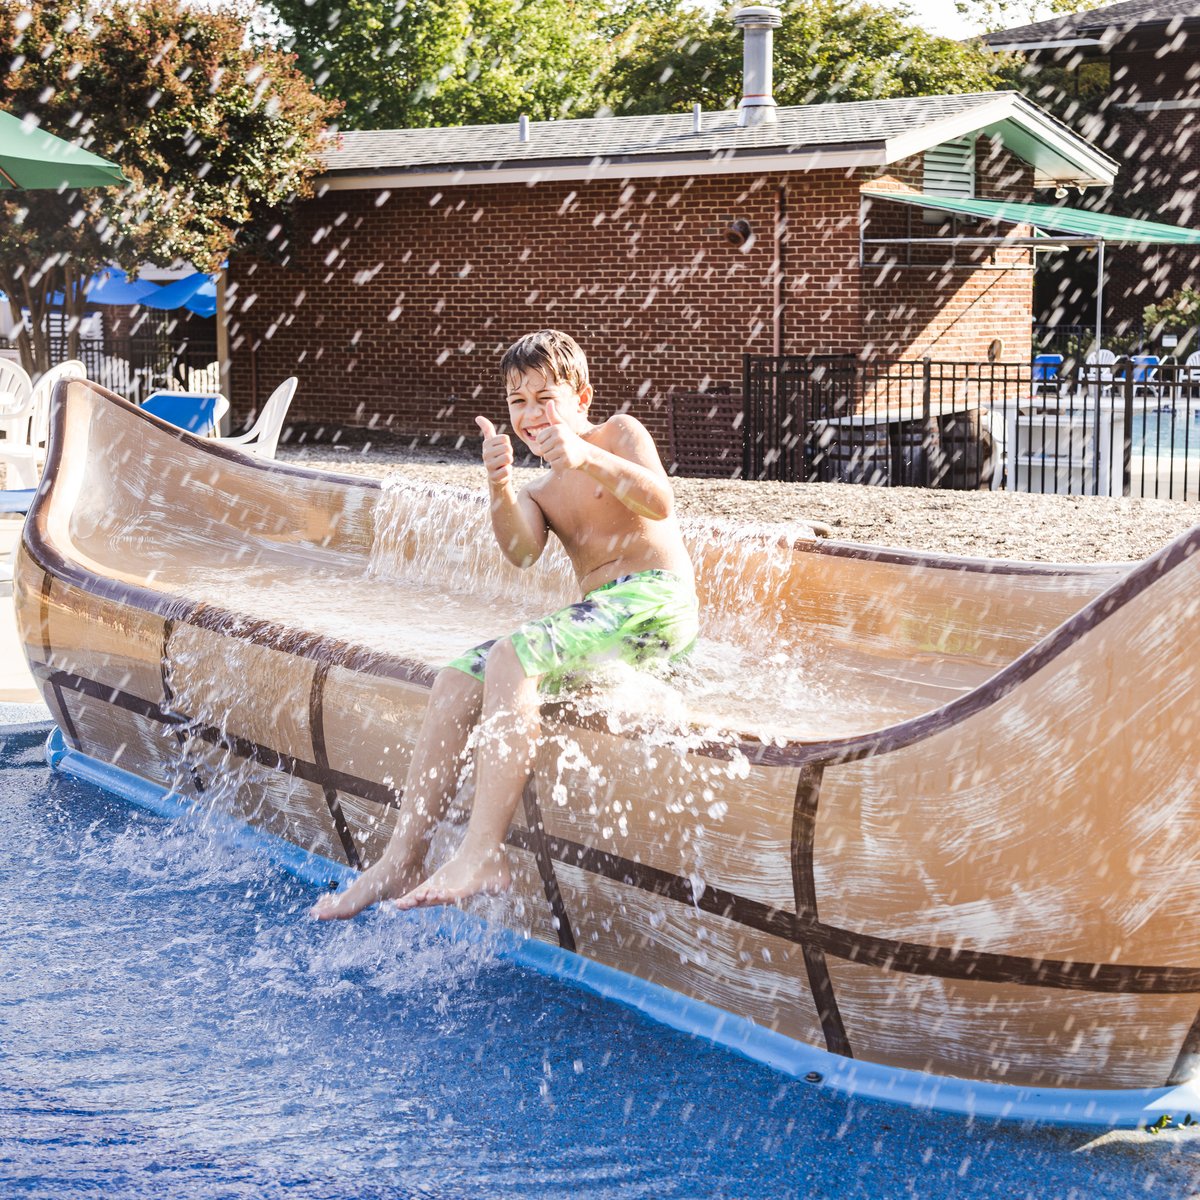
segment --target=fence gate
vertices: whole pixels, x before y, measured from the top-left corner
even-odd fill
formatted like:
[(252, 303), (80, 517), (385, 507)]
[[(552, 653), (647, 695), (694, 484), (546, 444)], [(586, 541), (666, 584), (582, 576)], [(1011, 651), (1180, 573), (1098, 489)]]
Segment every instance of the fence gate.
[(743, 441), (743, 477), (800, 482), (829, 477), (822, 467), (833, 449), (825, 433), (831, 423), (854, 412), (860, 394), (859, 363), (853, 355), (773, 356), (745, 355), (744, 360), (743, 394), (745, 406)]

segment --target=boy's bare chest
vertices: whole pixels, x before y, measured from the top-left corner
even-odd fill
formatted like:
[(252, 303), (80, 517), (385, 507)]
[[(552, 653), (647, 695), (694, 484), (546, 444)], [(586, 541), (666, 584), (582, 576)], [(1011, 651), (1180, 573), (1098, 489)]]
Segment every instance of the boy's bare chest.
[(608, 491), (582, 472), (570, 471), (550, 478), (533, 490), (533, 496), (544, 514), (551, 529), (569, 550), (599, 541), (610, 542), (614, 536), (635, 533), (642, 525), (642, 520)]

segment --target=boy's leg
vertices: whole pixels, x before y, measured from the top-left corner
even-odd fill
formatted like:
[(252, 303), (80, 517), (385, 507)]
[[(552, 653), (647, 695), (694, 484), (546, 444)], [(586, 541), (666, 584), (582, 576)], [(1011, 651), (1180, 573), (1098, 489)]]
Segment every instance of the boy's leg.
[(454, 857), (425, 882), (398, 901), (401, 908), (450, 903), (481, 892), (502, 892), (511, 885), (504, 844), (515, 809), (531, 772), (540, 729), (539, 676), (527, 676), (509, 638), (495, 644), (488, 656), (484, 685), (481, 736), (476, 752), (474, 804), (465, 837)]
[(341, 891), (323, 895), (311, 911), (319, 919), (349, 919), (377, 901), (405, 896), (423, 877), (423, 863), (433, 829), (443, 817), (454, 795), (468, 737), (480, 716), (484, 686), (465, 672), (448, 667), (437, 676), (408, 770), (399, 817), (392, 836), (380, 859)]

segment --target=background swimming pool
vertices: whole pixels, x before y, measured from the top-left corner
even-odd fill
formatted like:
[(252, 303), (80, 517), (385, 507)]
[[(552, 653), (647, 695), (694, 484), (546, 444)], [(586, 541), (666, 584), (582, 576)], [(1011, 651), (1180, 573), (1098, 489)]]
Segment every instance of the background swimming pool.
[(846, 1101), (647, 1022), (628, 1011), (496, 960), (485, 949), (448, 944), (419, 919), (382, 912), (353, 925), (317, 925), (303, 916), (315, 894), (246, 850), (223, 845), (198, 823), (162, 821), (44, 768), (39, 736), (0, 736), (0, 1197), (313, 1198), (592, 1197), (1072, 1197), (1187, 1196), (1200, 1186), (1200, 1143), (1184, 1133), (1157, 1135), (1025, 1130)]
[(1186, 406), (1175, 412), (1146, 410), (1135, 414), (1131, 428), (1132, 450), (1134, 454), (1160, 460), (1189, 458), (1200, 458), (1200, 414), (1193, 415)]

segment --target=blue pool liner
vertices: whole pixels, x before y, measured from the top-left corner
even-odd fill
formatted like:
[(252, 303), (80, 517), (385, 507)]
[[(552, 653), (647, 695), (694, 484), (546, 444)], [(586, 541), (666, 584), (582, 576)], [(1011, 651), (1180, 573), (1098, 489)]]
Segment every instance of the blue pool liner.
[[(411, 914), (459, 942), (485, 943), (499, 957), (629, 1007), (654, 1021), (722, 1047), (788, 1075), (843, 1095), (978, 1118), (1085, 1127), (1134, 1128), (1200, 1119), (1200, 1076), (1178, 1086), (1142, 1089), (1066, 1089), (1026, 1087), (960, 1079), (850, 1059), (795, 1040), (736, 1015), (573, 953), (506, 929), (490, 927), (482, 919), (451, 907)], [(172, 819), (201, 810), (193, 802), (125, 770), (90, 757), (67, 746), (60, 730), (54, 727), (46, 745), (46, 758), (52, 769), (97, 786), (155, 814)], [(302, 881), (320, 887), (353, 879), (353, 869), (305, 850), (274, 835), (229, 818), (221, 829), (236, 845), (251, 848)]]

